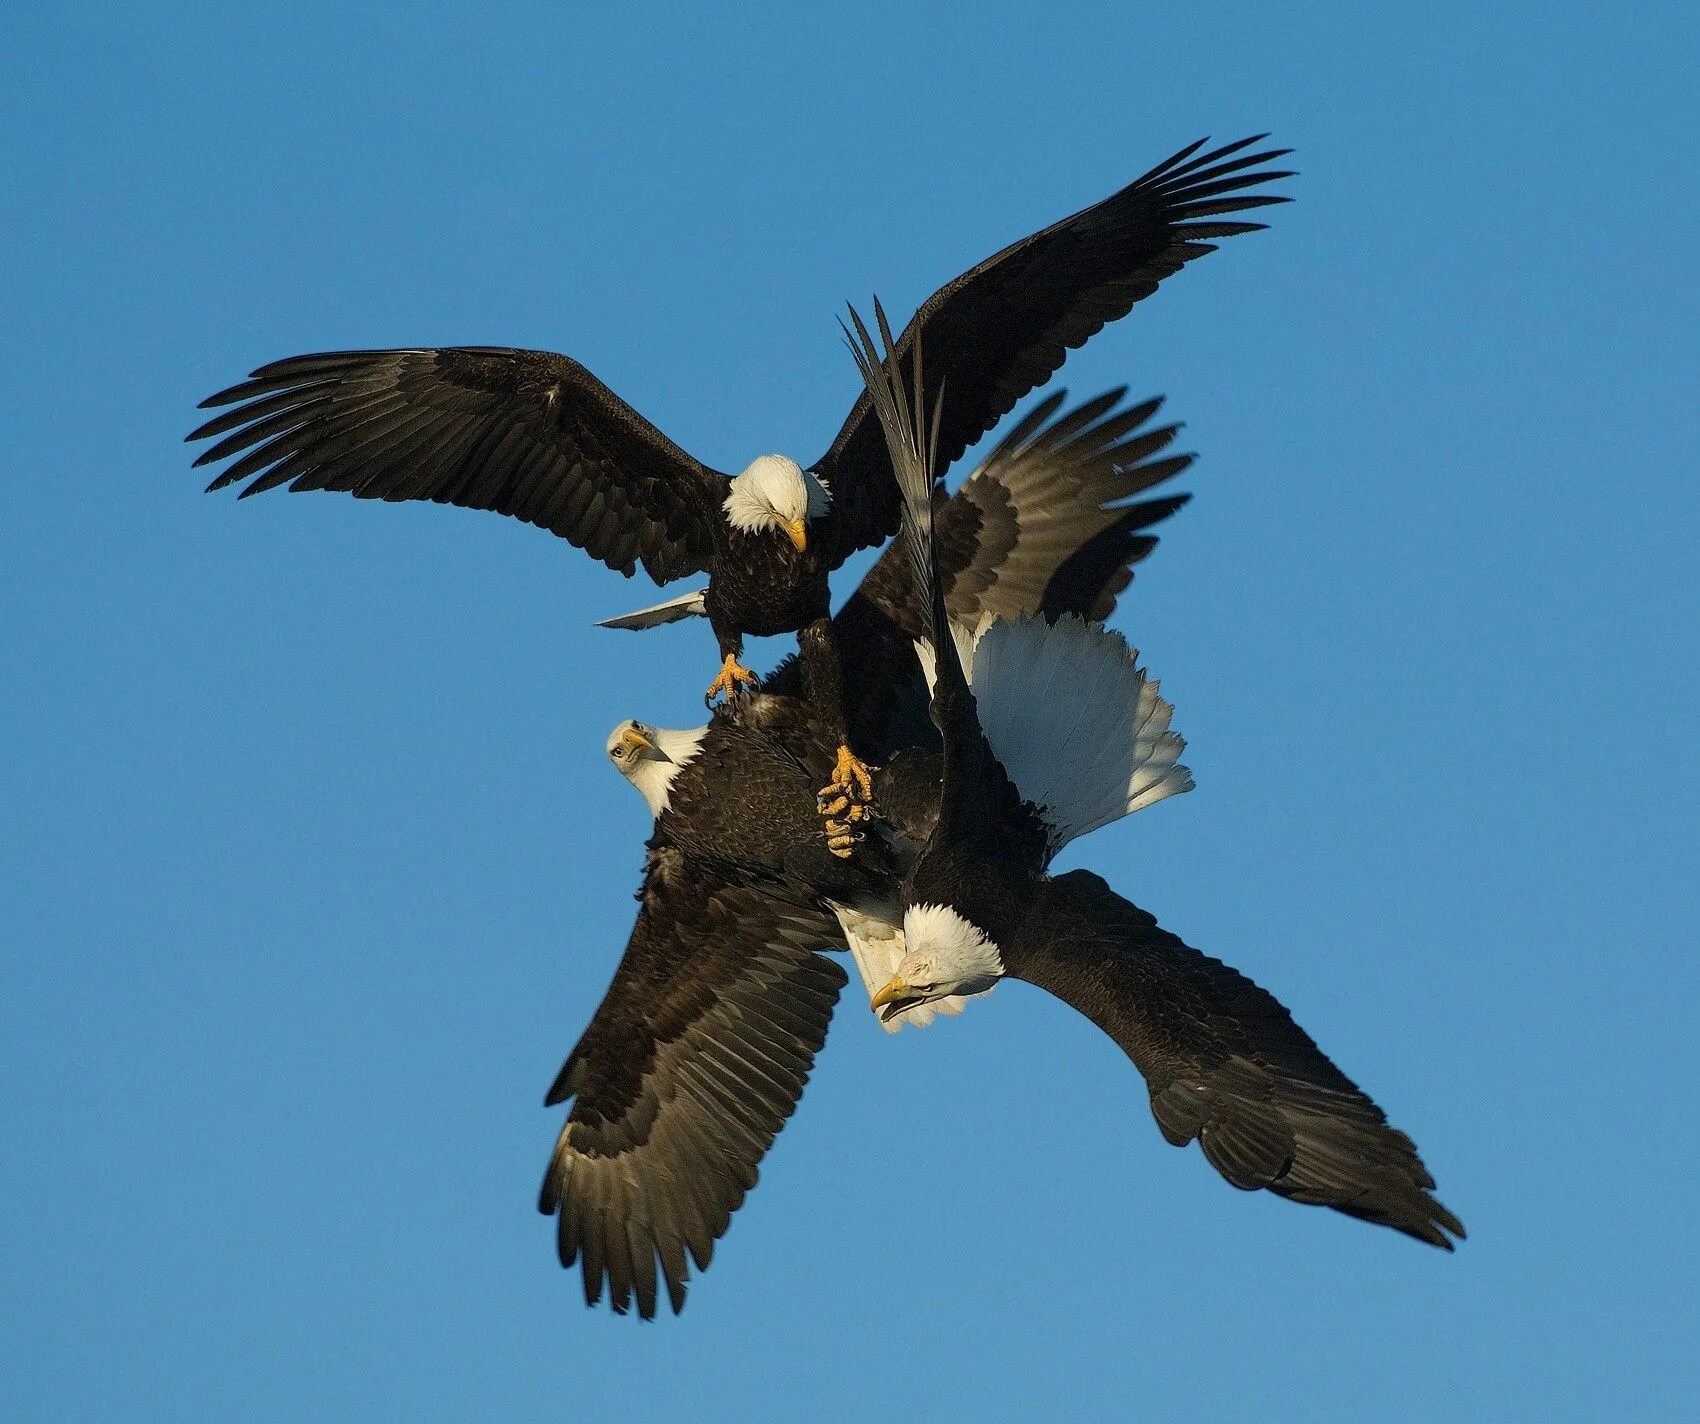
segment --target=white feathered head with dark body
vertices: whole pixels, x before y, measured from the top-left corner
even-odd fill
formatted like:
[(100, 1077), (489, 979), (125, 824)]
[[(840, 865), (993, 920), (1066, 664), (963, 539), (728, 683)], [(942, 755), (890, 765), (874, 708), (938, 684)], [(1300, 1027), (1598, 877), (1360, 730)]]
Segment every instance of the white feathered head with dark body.
[(607, 739), (605, 749), (614, 766), (628, 779), (644, 798), (654, 816), (659, 817), (668, 807), (672, 782), (679, 772), (696, 757), (707, 726), (686, 730), (659, 728), (628, 719), (615, 726)]
[(952, 907), (930, 904), (907, 906), (903, 916), (903, 954), (889, 980), (872, 995), (871, 1004), (884, 1022), (910, 1010), (956, 996), (967, 997), (990, 991), (1006, 973), (998, 945)]
[(770, 454), (757, 457), (744, 471), (730, 481), (723, 507), (729, 523), (744, 534), (770, 530), (784, 533), (800, 553), (807, 547), (807, 524), (826, 515), (832, 500), (827, 484), (786, 456)]

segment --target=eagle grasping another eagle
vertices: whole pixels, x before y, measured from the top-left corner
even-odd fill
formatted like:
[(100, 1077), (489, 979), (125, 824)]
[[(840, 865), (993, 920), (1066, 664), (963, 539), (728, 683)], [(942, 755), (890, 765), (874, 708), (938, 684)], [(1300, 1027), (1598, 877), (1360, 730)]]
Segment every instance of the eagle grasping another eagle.
[[(709, 700), (757, 681), (741, 661), (743, 637), (798, 631), (811, 695), (838, 724), (836, 757), (820, 803), (827, 837), (842, 855), (855, 821), (866, 819), (871, 779), (843, 724), (844, 681), (831, 631), (828, 577), (848, 556), (897, 532), (899, 499), (885, 443), (863, 391), (827, 451), (808, 468), (785, 456), (764, 455), (731, 479), (689, 455), (570, 356), (493, 346), (330, 352), (278, 360), (201, 404), (229, 409), (203, 423), (188, 439), (220, 438), (195, 463), (231, 460), (209, 489), (245, 482), (243, 497), (281, 486), (390, 500), (424, 500), (497, 511), (550, 530), (629, 577), (639, 563), (658, 584), (706, 571), (707, 587), (613, 622), (637, 628), (699, 613), (709, 618), (722, 655)], [(1203, 140), (1188, 146), (1112, 196), (1008, 246), (939, 289), (921, 307), (898, 342), (897, 360), (909, 363), (924, 331), (936, 370), (949, 372), (951, 400), (938, 447), (942, 471), (1062, 364), (1064, 357), (1221, 239), (1262, 227), (1232, 216), (1286, 199), (1255, 189), (1289, 174), (1265, 166), (1287, 150), (1256, 150), (1259, 135), (1201, 153)]]

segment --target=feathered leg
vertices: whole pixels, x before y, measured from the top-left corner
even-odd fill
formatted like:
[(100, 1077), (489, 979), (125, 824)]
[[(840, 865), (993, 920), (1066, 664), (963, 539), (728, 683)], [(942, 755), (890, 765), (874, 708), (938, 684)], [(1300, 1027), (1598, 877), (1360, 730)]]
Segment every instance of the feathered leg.
[(817, 808), (823, 819), (828, 848), (838, 857), (847, 858), (864, 835), (857, 827), (874, 815), (870, 768), (855, 755), (849, 745), (843, 717), (843, 692), (841, 667), (829, 619), (824, 617), (813, 621), (798, 633), (810, 699), (838, 740), (835, 769), (830, 781), (819, 793)]

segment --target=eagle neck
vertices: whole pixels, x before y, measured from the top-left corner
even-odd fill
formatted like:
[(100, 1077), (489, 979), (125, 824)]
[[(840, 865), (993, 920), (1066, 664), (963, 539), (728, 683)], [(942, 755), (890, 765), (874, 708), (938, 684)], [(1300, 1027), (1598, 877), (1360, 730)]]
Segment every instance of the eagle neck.
[(653, 815), (658, 818), (669, 808), (672, 786), (679, 773), (697, 757), (709, 726), (705, 725), (692, 729), (676, 729), (658, 728), (653, 731), (653, 743), (663, 757), (645, 757), (631, 770), (630, 779), (651, 809)]

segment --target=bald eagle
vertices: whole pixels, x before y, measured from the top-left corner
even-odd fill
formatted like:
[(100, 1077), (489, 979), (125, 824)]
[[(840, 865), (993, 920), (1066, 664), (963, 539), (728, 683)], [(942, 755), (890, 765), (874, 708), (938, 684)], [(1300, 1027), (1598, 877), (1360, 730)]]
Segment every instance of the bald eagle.
[[(1208, 1161), (1231, 1184), (1333, 1209), (1450, 1250), (1464, 1225), (1429, 1193), (1435, 1184), (1409, 1136), (1389, 1126), (1381, 1109), (1334, 1065), (1275, 998), (1232, 968), (1190, 947), (1088, 870), (1050, 876), (1050, 860), (1063, 843), (1151, 795), (1183, 790), (1173, 758), (1160, 750), (1168, 736), (1166, 712), (1149, 716), (1144, 688), (1138, 698), (1092, 646), (1111, 635), (1082, 624), (1034, 636), (1018, 621), (966, 631), (951, 624), (938, 578), (929, 472), (937, 419), (928, 428), (920, 383), (906, 389), (882, 323), (885, 358), (858, 320), (854, 348), (887, 438), (904, 500), (904, 535), (929, 623), (934, 717), (944, 743), (937, 817), (901, 884), (903, 952), (894, 974), (872, 999), (887, 1014), (986, 989), (1008, 977), (1039, 985), (1082, 1013), (1120, 1045), (1147, 1081), (1153, 1116), (1171, 1144), (1199, 1143)], [(1046, 687), (1069, 693), (1058, 717), (1037, 719), (1030, 709)]]
[[(1116, 389), (1058, 416), (1065, 393), (1055, 392), (1023, 417), (951, 498), (936, 494), (941, 580), (952, 616), (971, 624), (987, 615), (1105, 618), (1157, 540), (1148, 530), (1186, 503), (1186, 494), (1124, 502), (1187, 469), (1193, 456), (1168, 454), (1178, 425), (1147, 428), (1158, 399), (1117, 410), (1123, 392)], [(625, 720), (609, 736), (604, 750), (658, 817), (673, 812), (656, 832), (704, 867), (721, 861), (778, 875), (797, 870), (796, 816), (809, 778), (831, 754), (825, 730), (803, 697), (803, 678), (794, 656), (766, 680), (767, 692), (744, 700), (706, 726), (678, 730)], [(874, 779), (890, 825), (872, 825), (876, 838), (908, 840), (929, 823), (936, 802), (937, 740), (912, 642), (926, 627), (900, 547), (891, 546), (834, 619), (834, 636), (844, 651), (851, 739), (883, 764)], [(851, 882), (832, 905), (869, 994), (889, 978), (900, 942), (892, 881)], [(958, 1000), (885, 1017), (888, 1031), (961, 1009)], [(819, 870), (804, 877), (821, 887)]]
[[(735, 699), (703, 727), (678, 731), (627, 720), (609, 736), (606, 752), (658, 817), (646, 860), (637, 924), (607, 995), (549, 1091), (549, 1105), (573, 1099), (540, 1192), (540, 1209), (555, 1217), (561, 1262), (581, 1266), (587, 1303), (607, 1292), (615, 1311), (654, 1315), (662, 1289), (676, 1312), (686, 1297), (690, 1260), (704, 1269), (773, 1139), (797, 1103), (846, 976), (822, 951), (852, 947), (871, 992), (895, 965), (896, 877), (877, 837), (844, 866), (822, 857), (809, 829), (818, 774), (832, 747), (793, 658), (767, 681), (771, 691)], [(940, 579), (952, 608), (966, 620), (987, 612), (1106, 615), (1157, 538), (1146, 531), (1185, 503), (1184, 494), (1125, 502), (1185, 469), (1192, 456), (1167, 454), (1178, 426), (1147, 427), (1157, 401), (1118, 410), (1119, 390), (1058, 416), (1060, 392), (1033, 408), (938, 512)], [(898, 545), (887, 549), (835, 620), (849, 682), (852, 731), (892, 762), (878, 774), (887, 815), (936, 798), (937, 766), (896, 754), (937, 744), (911, 640), (926, 622)], [(863, 895), (883, 908), (862, 918), (854, 908)], [(930, 1019), (932, 1007), (886, 1020)]]
[[(695, 460), (576, 361), (553, 353), (490, 347), (329, 352), (278, 360), (201, 404), (229, 408), (192, 431), (189, 440), (222, 437), (196, 460), (198, 466), (236, 457), (208, 486), (212, 491), (247, 480), (243, 497), (281, 486), (392, 500), (419, 499), (502, 512), (547, 529), (629, 577), (639, 563), (658, 584), (706, 571), (707, 587), (613, 622), (636, 628), (698, 613), (709, 617), (723, 658), (707, 699), (756, 682), (741, 662), (743, 637), (797, 631), (813, 695), (830, 716), (840, 716), (843, 676), (830, 632), (828, 574), (854, 552), (887, 539), (897, 528), (898, 497), (884, 443), (863, 393), (825, 453), (807, 468), (785, 455), (762, 455), (732, 478)], [(1061, 365), (1067, 349), (1080, 345), (1218, 240), (1262, 227), (1230, 216), (1285, 199), (1252, 189), (1290, 174), (1265, 167), (1288, 150), (1255, 150), (1259, 135), (1201, 153), (1204, 140), (1188, 146), (1110, 197), (1001, 250), (932, 294), (905, 330), (898, 354), (904, 360), (924, 330), (937, 372), (948, 372), (951, 400), (938, 452), (947, 466)], [(866, 803), (872, 785), (842, 725), (826, 798), (843, 807)]]

